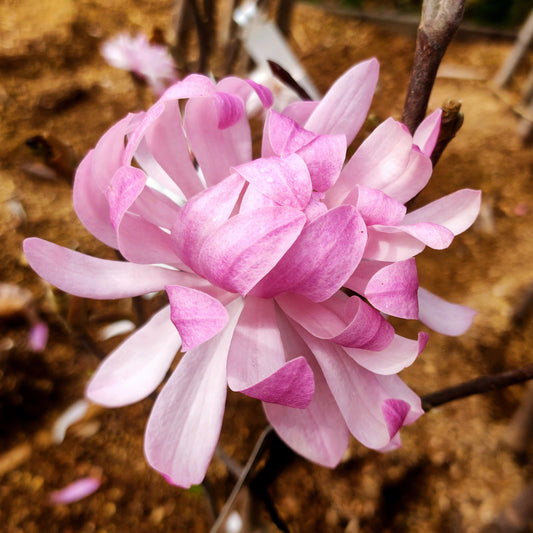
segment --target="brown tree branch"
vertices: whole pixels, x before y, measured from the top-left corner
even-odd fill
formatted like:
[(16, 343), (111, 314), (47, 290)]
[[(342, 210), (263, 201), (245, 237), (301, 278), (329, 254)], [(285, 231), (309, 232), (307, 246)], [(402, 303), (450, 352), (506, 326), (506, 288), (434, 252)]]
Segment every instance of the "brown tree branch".
[(423, 409), (427, 412), (433, 408), (455, 400), (464, 398), (473, 395), (501, 389), (533, 379), (533, 363), (523, 367), (486, 376), (482, 376), (466, 382), (428, 394), (422, 397), (422, 403)]
[(402, 119), (412, 133), (424, 118), (426, 113), (428, 103), (439, 65), (450, 42), (459, 26), (463, 16), (465, 4), (465, 0), (424, 0), (421, 21), (418, 31), (414, 60), (404, 107)]

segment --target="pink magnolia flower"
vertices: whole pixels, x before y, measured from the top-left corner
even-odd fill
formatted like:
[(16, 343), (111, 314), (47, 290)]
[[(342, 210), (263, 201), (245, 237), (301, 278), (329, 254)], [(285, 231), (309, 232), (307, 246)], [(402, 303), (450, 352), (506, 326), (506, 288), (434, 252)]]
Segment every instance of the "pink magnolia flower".
[(176, 74), (174, 61), (165, 46), (150, 43), (144, 33), (133, 37), (126, 33), (121, 33), (104, 43), (101, 49), (102, 55), (109, 65), (132, 73), (142, 80), (146, 81), (155, 93), (160, 95), (169, 84), (176, 80)]
[[(320, 102), (297, 102), (281, 113), (267, 111), (260, 159), (252, 159), (252, 141), (244, 104), (257, 95), (265, 107), (271, 107), (271, 94), (260, 85), (231, 77), (214, 84), (204, 76), (192, 75), (169, 88), (149, 111), (130, 115), (113, 126), (79, 165), (74, 186), (74, 205), (81, 222), (101, 241), (119, 250), (128, 262), (98, 260), (33, 237), (24, 242), (26, 256), (36, 272), (64, 291), (83, 297), (107, 299), (129, 297), (165, 289), (170, 302), (106, 358), (89, 383), (87, 398), (106, 406), (122, 406), (145, 398), (161, 383), (180, 345), (185, 354), (157, 397), (147, 427), (144, 446), (149, 463), (173, 483), (186, 487), (202, 481), (216, 445), (222, 423), (227, 386), (262, 401), (267, 418), (283, 440), (301, 455), (324, 466), (336, 466), (348, 446), (350, 433), (370, 449), (387, 450), (400, 446), (399, 429), (422, 415), (420, 399), (396, 374), (415, 360), (428, 340), (424, 332), (415, 341), (397, 335), (381, 313), (425, 321), (442, 333), (459, 334), (471, 324), (473, 311), (446, 302), (419, 287), (414, 256), (426, 246), (443, 249), (475, 220), (480, 206), (480, 192), (464, 189), (408, 214), (404, 204), (426, 185), (432, 170), (429, 156), (436, 142), (441, 113), (432, 113), (412, 137), (403, 125), (391, 119), (376, 128), (345, 165), (346, 150), (365, 119), (378, 77), (378, 62), (373, 59), (355, 66), (339, 78)], [(182, 115), (179, 101), (187, 99)]]

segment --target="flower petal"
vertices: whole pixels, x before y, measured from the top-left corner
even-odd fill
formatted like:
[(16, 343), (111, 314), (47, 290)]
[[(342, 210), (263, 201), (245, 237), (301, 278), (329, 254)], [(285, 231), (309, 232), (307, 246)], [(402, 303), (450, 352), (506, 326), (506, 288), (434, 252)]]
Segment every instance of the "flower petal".
[(226, 362), (232, 336), (244, 302), (240, 298), (228, 305), (229, 320), (227, 326), (216, 336), (186, 353), (158, 396), (151, 413), (145, 435), (145, 453), (148, 461), (153, 468), (161, 472), (170, 483), (186, 488), (202, 482), (217, 443), (222, 423), (226, 393)]
[(343, 203), (355, 206), (368, 226), (377, 224), (394, 226), (400, 223), (403, 219), (406, 213), (406, 207), (402, 204), (379, 190), (359, 185), (356, 185), (352, 192), (348, 194)]
[(412, 145), (412, 137), (406, 127), (401, 123), (389, 118), (378, 126), (361, 144), (344, 168), (334, 187), (328, 192), (327, 203), (332, 206), (340, 204), (357, 184), (382, 191), (386, 194), (394, 198), (389, 189), (394, 181), (405, 169), (408, 163)]
[(279, 311), (278, 320), (281, 336), (286, 354), (299, 354), (305, 357), (313, 372), (315, 384), (315, 390), (312, 401), (306, 409), (297, 409), (275, 404), (264, 403), (263, 405), (267, 418), (283, 441), (301, 455), (324, 466), (333, 467), (339, 463), (348, 445), (349, 437), (348, 429), (328, 387), (321, 370), (308, 347), (290, 325), (286, 317)]
[(26, 257), (32, 268), (43, 278), (60, 289), (74, 295), (88, 298), (101, 299), (109, 299), (122, 298), (140, 295), (161, 290), (168, 284), (182, 284), (195, 287), (206, 285), (204, 281), (198, 279), (195, 275), (162, 267), (101, 259), (85, 255), (41, 239), (31, 238), (25, 240), (23, 246)]
[(395, 335), (391, 343), (381, 351), (377, 352), (364, 349), (354, 348), (345, 348), (345, 352), (355, 361), (361, 366), (372, 372), (377, 374), (388, 375), (395, 374), (412, 364), (425, 347), (429, 338), (428, 333), (420, 332), (416, 341)]
[[(360, 215), (353, 206), (340, 206), (319, 217), (305, 227), (295, 243), (271, 272), (259, 284), (254, 294), (264, 297), (271, 297), (283, 292), (296, 292), (305, 296), (314, 301), (323, 301), (332, 296), (344, 283), (353, 272), (360, 260), (366, 241), (366, 227)], [(333, 256), (336, 261), (330, 261)]]
[(312, 185), (308, 169), (304, 161), (296, 153), (285, 157), (260, 158), (238, 166), (233, 169), (264, 195), (279, 205), (293, 207), (301, 210), (305, 208), (309, 202), (312, 190)]
[(239, 120), (229, 128), (221, 129), (219, 122), (232, 121), (235, 117), (227, 116), (223, 113), (233, 114), (235, 110), (220, 112), (224, 107), (221, 97), (217, 99), (213, 98), (195, 98), (188, 101), (185, 108), (184, 119), (185, 128), (192, 151), (199, 164), (208, 187), (214, 185), (231, 174), (231, 167), (250, 161), (252, 157), (252, 149), (250, 127), (246, 116), (244, 112)]
[(298, 357), (287, 362), (276, 319), (273, 300), (261, 299), (248, 296), (234, 333), (228, 358), (228, 384), (231, 389), (265, 401), (304, 409), (312, 399), (314, 388), (313, 374), (304, 358)]
[(241, 213), (232, 217), (214, 233), (206, 239), (200, 252), (199, 263), (202, 274), (214, 284), (231, 292), (237, 292), (243, 295), (248, 293), (276, 264), (298, 237), (305, 223), (305, 216), (299, 211), (290, 207), (277, 206), (258, 209), (253, 212)]
[(67, 504), (75, 502), (87, 497), (96, 491), (101, 486), (101, 479), (94, 477), (84, 477), (68, 485), (62, 489), (52, 492), (49, 498), (51, 503), (58, 504)]
[(394, 329), (377, 311), (357, 297), (350, 298), (341, 293), (320, 304), (312, 302), (305, 297), (294, 294), (283, 294), (276, 297), (276, 301), (287, 315), (316, 337), (341, 345), (375, 351), (380, 351), (390, 344), (394, 336)]
[(427, 156), (430, 157), (436, 144), (440, 129), (442, 114), (442, 108), (437, 108), (434, 112), (427, 116), (420, 124), (417, 128), (413, 136), (413, 143), (418, 146), (422, 153)]
[(166, 306), (152, 317), (149, 322), (130, 336), (104, 360), (91, 379), (87, 388), (86, 395), (89, 400), (107, 407), (117, 407), (127, 405), (141, 400), (153, 392), (163, 379), (180, 346), (181, 340), (179, 334), (170, 320), (170, 307)]
[(322, 99), (305, 124), (306, 129), (319, 134), (344, 134), (347, 139), (347, 146), (352, 142), (366, 118), (377, 82), (379, 71), (379, 62), (374, 58), (355, 65), (340, 77), (336, 81)]
[(477, 311), (465, 306), (451, 303), (420, 287), (418, 290), (418, 298), (420, 307), (419, 318), (423, 323), (435, 331), (450, 336), (457, 336), (461, 335), (467, 331), (471, 325)]
[(425, 206), (407, 214), (403, 222), (410, 225), (417, 224), (423, 221), (437, 224), (446, 228), (455, 235), (460, 234), (471, 226), (479, 213), (481, 202), (481, 191), (469, 189), (462, 189), (428, 204)]
[(383, 263), (371, 261), (362, 261), (353, 276), (347, 281), (346, 286), (357, 293), (362, 295), (377, 309), (389, 315), (409, 319), (418, 319), (418, 277), (415, 259), (411, 258), (406, 260), (392, 263)]
[(182, 350), (187, 351), (211, 338), (223, 329), (229, 319), (226, 309), (220, 301), (201, 291), (181, 286), (165, 286), (170, 301), (172, 322), (180, 334), (182, 341)]

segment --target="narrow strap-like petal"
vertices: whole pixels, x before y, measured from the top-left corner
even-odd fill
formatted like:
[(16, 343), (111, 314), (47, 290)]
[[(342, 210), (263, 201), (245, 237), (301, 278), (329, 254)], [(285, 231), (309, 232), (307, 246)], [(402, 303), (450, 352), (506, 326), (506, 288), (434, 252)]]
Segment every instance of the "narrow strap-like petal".
[(77, 296), (96, 299), (110, 299), (131, 297), (161, 290), (167, 285), (177, 284), (198, 287), (202, 287), (208, 284), (204, 280), (200, 280), (196, 275), (156, 266), (136, 264), (128, 262), (105, 260), (85, 255), (44, 240), (33, 238), (25, 239), (23, 246), (26, 257), (32, 268), (42, 277), (53, 285), (66, 292)]
[(462, 189), (435, 201), (406, 215), (403, 224), (417, 224), (422, 221), (437, 224), (446, 228), (455, 235), (460, 234), (471, 226), (479, 213), (481, 202), (481, 191), (469, 189)]
[(467, 331), (471, 325), (477, 311), (465, 306), (451, 303), (420, 287), (418, 291), (418, 298), (420, 307), (419, 318), (423, 323), (435, 331), (450, 336), (457, 336), (461, 335)]
[(346, 136), (348, 145), (352, 142), (366, 118), (377, 82), (379, 71), (379, 64), (375, 58), (360, 63), (353, 67), (337, 79), (315, 109), (305, 124), (305, 128), (319, 134), (342, 134)]
[(225, 329), (208, 341), (187, 352), (159, 394), (152, 410), (146, 429), (144, 446), (147, 459), (151, 466), (163, 474), (168, 481), (176, 485), (187, 488), (202, 481), (216, 447), (222, 423), (227, 389), (226, 378), (226, 362), (231, 340), (243, 303), (241, 298), (228, 305), (229, 321)]
[(127, 405), (142, 400), (154, 391), (163, 379), (181, 344), (180, 336), (170, 320), (170, 308), (166, 306), (152, 317), (149, 322), (129, 337), (105, 359), (91, 379), (85, 395), (93, 402), (109, 407), (117, 407)]

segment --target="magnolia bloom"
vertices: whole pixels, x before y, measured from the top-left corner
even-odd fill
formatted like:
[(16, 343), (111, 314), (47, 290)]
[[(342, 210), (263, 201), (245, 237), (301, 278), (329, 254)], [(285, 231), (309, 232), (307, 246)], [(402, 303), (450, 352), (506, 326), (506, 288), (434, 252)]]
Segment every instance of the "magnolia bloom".
[[(480, 205), (480, 192), (464, 189), (407, 214), (404, 204), (425, 186), (432, 172), (430, 157), (440, 125), (440, 111), (431, 114), (412, 137), (405, 126), (389, 118), (367, 138), (345, 165), (346, 151), (366, 117), (378, 77), (378, 62), (373, 59), (354, 66), (339, 79), (320, 102), (297, 102), (280, 113), (267, 111), (260, 158), (252, 160), (252, 141), (244, 103), (257, 96), (266, 109), (272, 106), (271, 94), (260, 85), (231, 77), (214, 84), (204, 76), (192, 75), (170, 87), (149, 111), (130, 115), (113, 126), (79, 165), (74, 186), (74, 206), (81, 221), (99, 240), (119, 250), (128, 262), (95, 259), (36, 238), (25, 240), (25, 255), (37, 273), (64, 291), (86, 298), (125, 298), (165, 289), (170, 302), (108, 356), (90, 380), (87, 398), (104, 406), (120, 406), (141, 400), (158, 388), (180, 347), (185, 354), (158, 395), (146, 428), (145, 449), (149, 463), (173, 483), (185, 487), (202, 481), (215, 449), (222, 423), (227, 387), (261, 400), (268, 420), (288, 446), (310, 460), (333, 468), (347, 449), (350, 434), (370, 448), (387, 451), (400, 445), (399, 429), (422, 415), (420, 399), (396, 374), (417, 358), (428, 338), (423, 332), (414, 341), (397, 335), (382, 314), (425, 321), (435, 330), (456, 335), (469, 328), (474, 313), (466, 307), (451, 305), (419, 287), (414, 256), (427, 246), (441, 250), (475, 221)], [(180, 100), (188, 99), (181, 113)]]
[(156, 94), (160, 95), (169, 84), (176, 80), (176, 75), (174, 62), (165, 46), (150, 43), (144, 33), (133, 37), (126, 33), (121, 33), (104, 43), (101, 49), (102, 55), (109, 65), (130, 72), (147, 83)]

